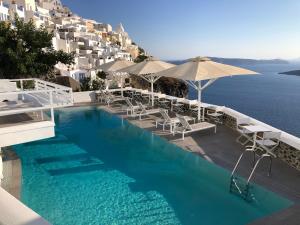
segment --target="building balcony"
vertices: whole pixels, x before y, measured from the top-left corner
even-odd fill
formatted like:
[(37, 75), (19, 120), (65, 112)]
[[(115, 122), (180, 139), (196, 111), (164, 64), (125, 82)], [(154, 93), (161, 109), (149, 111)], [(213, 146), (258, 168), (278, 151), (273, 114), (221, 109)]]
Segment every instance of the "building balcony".
[(54, 132), (55, 121), (54, 120), (54, 109), (56, 108), (69, 106), (73, 105), (73, 100), (72, 89), (70, 88), (44, 81), (37, 79), (25, 79), (23, 80), (4, 80), (0, 81), (5, 85), (5, 83), (15, 84), (15, 89), (12, 85), (6, 89), (2, 89), (0, 92), (0, 148), (13, 145), (39, 140), (46, 138), (53, 137), (55, 133)]

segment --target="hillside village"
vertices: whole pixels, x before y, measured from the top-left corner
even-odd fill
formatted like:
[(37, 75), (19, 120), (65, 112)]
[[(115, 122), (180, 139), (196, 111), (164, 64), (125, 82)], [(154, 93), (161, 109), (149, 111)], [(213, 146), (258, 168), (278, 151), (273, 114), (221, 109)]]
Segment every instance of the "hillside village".
[(139, 55), (139, 48), (131, 39), (121, 23), (114, 29), (110, 24), (98, 22), (97, 21), (83, 18), (75, 14), (69, 9), (61, 4), (61, 0), (2, 0), (0, 3), (0, 21), (9, 21), (13, 23), (15, 15), (27, 22), (32, 20), (37, 27), (44, 26), (49, 32), (53, 32), (54, 36), (52, 42), (55, 50), (62, 50), (68, 53), (74, 53), (75, 59), (74, 64), (69, 66), (61, 64), (56, 65), (57, 73), (63, 76), (68, 76), (79, 82), (85, 78), (95, 79), (100, 65), (121, 58), (132, 61)]

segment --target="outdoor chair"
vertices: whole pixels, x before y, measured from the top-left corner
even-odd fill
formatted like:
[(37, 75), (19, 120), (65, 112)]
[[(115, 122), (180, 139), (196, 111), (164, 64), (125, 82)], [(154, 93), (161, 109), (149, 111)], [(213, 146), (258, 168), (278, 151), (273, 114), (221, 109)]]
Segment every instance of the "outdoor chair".
[[(243, 127), (246, 126), (251, 125), (251, 122), (249, 117), (241, 117), (236, 119), (236, 129), (240, 134), (241, 135), (237, 137), (236, 141), (241, 144), (244, 145), (248, 143), (253, 141), (251, 136), (249, 135), (252, 133)], [(243, 137), (246, 140), (242, 141)]]
[(95, 98), (96, 96), (96, 101), (102, 103), (105, 101), (105, 95), (106, 95), (104, 91), (103, 90), (99, 90), (98, 94), (96, 91)]
[(193, 124), (189, 124), (189, 123), (185, 117), (180, 115), (176, 115), (180, 121), (181, 126), (177, 126), (176, 124), (173, 130), (173, 135), (175, 135), (177, 133), (182, 134), (182, 140), (184, 140), (186, 134), (209, 129), (214, 129), (215, 134), (216, 132), (216, 126), (217, 125), (206, 122), (201, 122)]
[[(156, 120), (156, 127), (157, 129), (158, 125), (162, 125), (163, 129), (164, 130), (165, 130), (165, 126), (169, 126), (170, 127), (170, 131), (172, 134), (172, 129), (176, 124), (180, 123), (180, 121), (178, 117), (171, 118), (168, 113), (168, 110), (164, 109), (160, 109), (159, 111), (162, 117), (162, 118)], [(186, 120), (189, 121), (193, 120), (195, 124), (195, 118), (191, 117), (185, 116)]]
[(141, 107), (137, 105), (135, 105), (133, 104), (129, 97), (125, 97), (124, 99), (127, 105), (123, 105), (122, 107), (122, 111), (126, 111), (126, 112), (128, 116), (130, 112), (130, 115), (133, 115), (136, 109), (137, 110)]
[(146, 105), (144, 105), (140, 102), (137, 102), (137, 103), (139, 107), (138, 111), (135, 111), (133, 116), (138, 116), (141, 121), (143, 115), (144, 116), (148, 116), (146, 115), (156, 114), (160, 112), (159, 110), (161, 109), (157, 108), (150, 108)]
[(256, 147), (263, 149), (266, 153), (271, 155), (276, 158), (276, 153), (275, 155), (274, 151), (278, 145), (279, 145), (280, 141), (281, 132), (277, 132), (269, 131), (267, 132), (263, 132), (263, 133), (262, 137), (258, 136), (257, 136), (255, 141)]
[(208, 107), (206, 111), (206, 114), (208, 118), (216, 123), (222, 124), (223, 123), (222, 119), (224, 114), (223, 111), (224, 107)]
[(124, 98), (124, 97), (119, 96), (115, 96), (113, 95), (109, 92), (106, 92), (108, 93), (104, 95), (104, 100), (107, 105), (110, 106), (110, 104), (120, 101), (126, 100)]

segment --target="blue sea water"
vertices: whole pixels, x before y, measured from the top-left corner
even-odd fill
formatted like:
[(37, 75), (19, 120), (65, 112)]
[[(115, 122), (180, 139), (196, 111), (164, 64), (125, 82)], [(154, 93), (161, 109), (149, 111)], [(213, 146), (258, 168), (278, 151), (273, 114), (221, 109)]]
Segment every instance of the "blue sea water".
[[(300, 64), (258, 64), (256, 65), (235, 65), (253, 70), (262, 74), (261, 75), (253, 76), (238, 76), (219, 79), (205, 90), (202, 95), (204, 102), (230, 107), (238, 111), (255, 118), (298, 137), (300, 137), (300, 76), (283, 75), (279, 75), (278, 72), (283, 72), (300, 69)], [(190, 88), (190, 99), (195, 99), (198, 97), (194, 89)]]
[(229, 172), (211, 163), (192, 153), (186, 151), (145, 130), (138, 128), (119, 118), (95, 107), (81, 107), (59, 110), (56, 114), (56, 137), (50, 139), (14, 146), (22, 161), (22, 187), (21, 200), (52, 223), (57, 225), (106, 224), (163, 224), (210, 225), (214, 224), (231, 225), (241, 225), (291, 205), (291, 202), (254, 184), (252, 191), (255, 198), (250, 204), (237, 196), (229, 193)]

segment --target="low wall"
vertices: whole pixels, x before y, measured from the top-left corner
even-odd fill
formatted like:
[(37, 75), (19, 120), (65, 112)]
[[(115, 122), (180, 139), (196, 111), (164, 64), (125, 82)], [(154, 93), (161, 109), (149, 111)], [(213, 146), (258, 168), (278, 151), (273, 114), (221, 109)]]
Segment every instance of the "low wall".
[(95, 100), (95, 92), (93, 91), (87, 91), (85, 92), (75, 92), (73, 93), (73, 97), (74, 103), (79, 103), (90, 102), (94, 102)]

